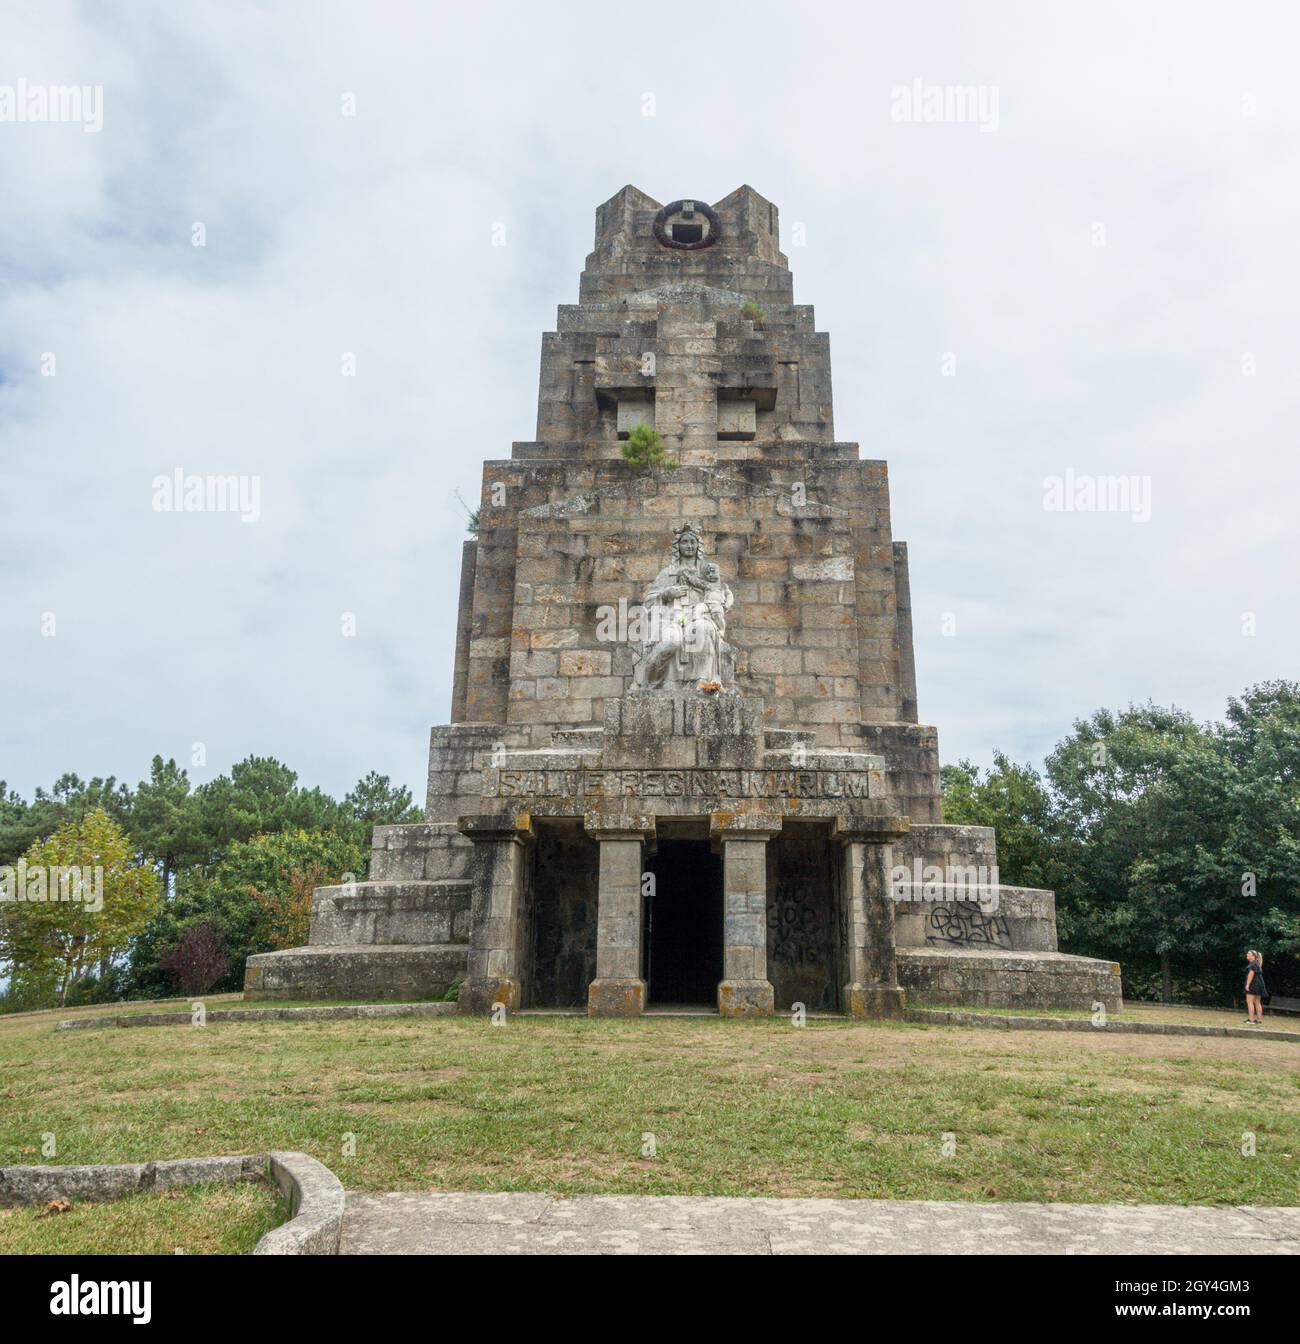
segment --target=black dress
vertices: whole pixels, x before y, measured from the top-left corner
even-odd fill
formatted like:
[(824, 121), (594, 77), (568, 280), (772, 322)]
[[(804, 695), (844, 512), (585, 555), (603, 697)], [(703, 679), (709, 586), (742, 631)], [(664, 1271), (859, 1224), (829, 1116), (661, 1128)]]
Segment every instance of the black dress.
[(1247, 983), (1246, 995), (1263, 997), (1267, 991), (1262, 971), (1256, 967), (1248, 963), (1249, 979)]

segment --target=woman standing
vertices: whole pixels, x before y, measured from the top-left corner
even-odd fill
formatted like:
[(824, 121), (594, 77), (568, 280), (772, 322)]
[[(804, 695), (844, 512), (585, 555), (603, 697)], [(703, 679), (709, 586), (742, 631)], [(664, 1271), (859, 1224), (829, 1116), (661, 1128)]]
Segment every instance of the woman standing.
[(1247, 972), (1245, 986), (1245, 994), (1248, 1012), (1247, 1025), (1262, 1025), (1263, 1013), (1262, 999), (1267, 992), (1262, 970), (1262, 957), (1256, 950), (1247, 950)]

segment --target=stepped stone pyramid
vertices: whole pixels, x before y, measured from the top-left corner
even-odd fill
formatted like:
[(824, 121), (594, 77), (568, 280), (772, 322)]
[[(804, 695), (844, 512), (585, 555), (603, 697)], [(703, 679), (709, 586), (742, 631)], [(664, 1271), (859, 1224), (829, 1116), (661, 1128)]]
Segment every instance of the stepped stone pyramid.
[[(543, 338), (536, 439), (484, 465), (478, 537), (464, 544), (450, 724), (432, 729), (426, 823), (376, 827), (369, 881), (315, 892), (308, 947), (254, 956), (247, 965), (247, 997), (438, 998), (457, 986), (460, 1010), (585, 1008), (593, 1014), (633, 1014), (655, 1005), (707, 1004), (730, 1016), (807, 1009), (894, 1016), (905, 998), (951, 1005), (1120, 1006), (1119, 966), (1058, 952), (1053, 893), (999, 885), (992, 829), (942, 824), (936, 730), (918, 722), (907, 546), (892, 537), (887, 467), (834, 436), (829, 340), (795, 299), (774, 205), (746, 186), (711, 205), (686, 198), (663, 205), (629, 185), (601, 207), (578, 298)], [(658, 466), (624, 460), (650, 427), (668, 459)]]

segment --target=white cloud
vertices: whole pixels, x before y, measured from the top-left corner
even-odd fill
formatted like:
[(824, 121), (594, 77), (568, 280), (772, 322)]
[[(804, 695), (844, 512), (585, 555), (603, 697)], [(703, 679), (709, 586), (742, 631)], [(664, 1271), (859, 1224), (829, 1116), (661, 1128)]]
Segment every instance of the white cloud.
[[(671, 12), (660, 25), (608, 6), (180, 6), (10, 6), (2, 20), (0, 79), (103, 84), (105, 128), (1, 125), (0, 451), (7, 509), (0, 573), (4, 747), (0, 773), (26, 792), (66, 769), (141, 778), (155, 750), (187, 760), (191, 741), (207, 743), (210, 775), (251, 751), (272, 752), (335, 792), (375, 767), (421, 790), (428, 724), (446, 721), (462, 521), (453, 491), (476, 498), (481, 461), (533, 436), (539, 335), (575, 292), (596, 205), (629, 180), (655, 195), (720, 197), (747, 181), (807, 228), (808, 246), (789, 249), (799, 301), (816, 304), (835, 356), (837, 434), (891, 463), (895, 533), (910, 543), (922, 717), (938, 725), (944, 755), (1040, 757), (1079, 714), (1149, 696), (1210, 716), (1250, 681), (1296, 670), (1295, 573), (1297, 282), (1295, 19), (1290, 7), (999, 7), (930, 6), (921, 11), (749, 4)], [(1042, 477), (1066, 469), (1151, 475), (1153, 521), (1042, 511)], [(172, 469), (259, 475), (263, 519), (152, 512), (149, 482)], [(998, 86), (999, 129), (892, 122), (890, 88), (911, 81)], [(939, 635), (939, 612), (959, 613), (957, 637)], [(357, 613), (357, 638), (339, 636), (341, 612)], [(1259, 635), (1239, 635), (1244, 609), (1257, 612)], [(939, 376), (943, 351), (958, 354), (957, 377)], [(342, 352), (356, 353), (358, 377), (339, 376)], [(45, 610), (58, 615), (57, 638), (39, 635)], [(1242, 352), (1256, 353), (1258, 376), (1241, 377)], [(57, 378), (38, 372), (45, 351), (57, 353)]]

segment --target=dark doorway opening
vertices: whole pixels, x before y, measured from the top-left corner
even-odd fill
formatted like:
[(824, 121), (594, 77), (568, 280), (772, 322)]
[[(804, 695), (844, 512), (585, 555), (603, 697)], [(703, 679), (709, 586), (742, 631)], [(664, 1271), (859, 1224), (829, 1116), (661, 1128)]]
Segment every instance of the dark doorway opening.
[(589, 983), (595, 978), (598, 889), (598, 846), (579, 827), (549, 827), (540, 823), (531, 858), (529, 915), (530, 960), (524, 998), (528, 1007), (577, 1008), (586, 1007)]
[(723, 869), (721, 857), (712, 853), (707, 840), (662, 840), (646, 868), (655, 880), (644, 902), (644, 970), (650, 1004), (715, 1005), (723, 967)]
[(840, 1011), (842, 1007), (842, 985), (847, 976), (843, 913), (833, 865), (834, 850), (826, 834), (787, 825), (782, 835), (768, 845), (768, 977), (773, 985), (775, 1005), (779, 1011), (801, 1001), (809, 1010)]

